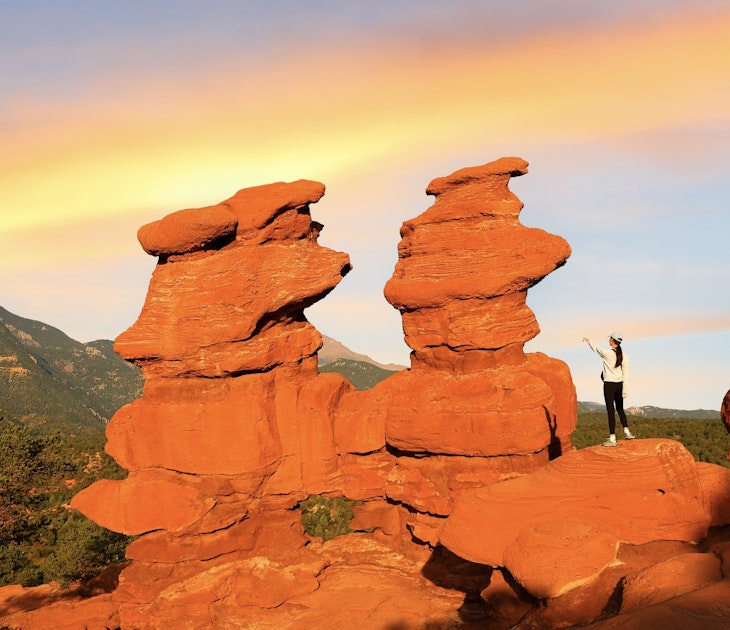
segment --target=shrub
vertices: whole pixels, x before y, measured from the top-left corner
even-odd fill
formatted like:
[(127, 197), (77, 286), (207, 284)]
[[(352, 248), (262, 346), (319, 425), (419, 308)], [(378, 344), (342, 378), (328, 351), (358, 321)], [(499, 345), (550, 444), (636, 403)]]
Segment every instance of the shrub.
[(67, 506), (73, 494), (101, 478), (119, 478), (126, 474), (103, 450), (103, 435), (94, 441), (78, 442), (62, 437), (58, 434), (37, 435), (25, 426), (12, 424), (0, 415), (0, 585), (17, 584), (32, 586), (53, 580), (65, 585), (72, 581), (93, 576), (107, 566), (124, 560), (125, 548), (131, 538), (105, 530)]
[(350, 533), (349, 524), (354, 516), (352, 506), (363, 502), (355, 501), (342, 497), (327, 498), (320, 495), (312, 495), (309, 498), (297, 504), (302, 514), (301, 521), (307, 533), (312, 536), (320, 537), (325, 541), (330, 540), (338, 536)]
[(41, 566), (46, 582), (54, 580), (65, 586), (71, 581), (87, 579), (101, 572), (106, 566), (123, 562), (125, 558), (125, 551), (129, 537), (109, 531), (77, 513), (72, 513), (58, 530), (56, 543), (51, 554), (47, 556)]
[(23, 548), (17, 542), (10, 542), (0, 547), (0, 587), (13, 584), (19, 584), (23, 586), (35, 586), (42, 583), (42, 571), (32, 563), (24, 552)]

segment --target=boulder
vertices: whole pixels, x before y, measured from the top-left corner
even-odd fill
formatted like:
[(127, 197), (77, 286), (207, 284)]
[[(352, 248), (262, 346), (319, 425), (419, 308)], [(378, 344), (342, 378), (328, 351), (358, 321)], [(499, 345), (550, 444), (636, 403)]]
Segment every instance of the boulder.
[(660, 628), (664, 630), (726, 630), (730, 625), (730, 580), (724, 580), (657, 604), (625, 613), (602, 621), (582, 626), (594, 630), (645, 630), (649, 628)]
[(697, 462), (697, 469), (706, 509), (710, 516), (712, 526), (730, 525), (730, 469), (706, 462)]
[(607, 567), (617, 563), (617, 554), (619, 543), (615, 536), (601, 529), (599, 525), (554, 521), (540, 524), (532, 528), (522, 530), (504, 550), (503, 558), (504, 566), (527, 592), (539, 599), (548, 599), (558, 597), (573, 589), (594, 581)]
[(227, 238), (232, 238), (235, 234), (238, 221), (233, 213), (225, 206), (217, 205), (204, 208), (181, 210), (173, 213), (160, 220), (141, 227), (137, 234), (139, 242), (147, 253), (157, 256), (166, 256), (194, 252)]
[(262, 243), (272, 240), (289, 241), (310, 238), (315, 240), (322, 226), (311, 221), (309, 205), (320, 200), (325, 192), (325, 187), (321, 182), (301, 179), (293, 182), (279, 182), (245, 188), (220, 204), (230, 210), (237, 220), (237, 239), (246, 241), (251, 244)]
[(455, 553), (474, 562), (495, 566), (505, 566), (504, 551), (527, 529), (554, 522), (573, 522), (588, 525), (598, 524), (617, 541), (640, 544), (659, 539), (698, 541), (708, 533), (710, 517), (705, 508), (697, 467), (691, 454), (677, 441), (658, 439), (643, 439), (620, 443), (620, 448), (591, 447), (568, 453), (530, 474), (466, 493), (458, 499), (441, 533), (440, 542)]
[(691, 553), (678, 556), (626, 576), (622, 584), (622, 598), (621, 613), (650, 606), (698, 589), (709, 584), (721, 581), (723, 576), (720, 570), (720, 560), (716, 555), (704, 553)]

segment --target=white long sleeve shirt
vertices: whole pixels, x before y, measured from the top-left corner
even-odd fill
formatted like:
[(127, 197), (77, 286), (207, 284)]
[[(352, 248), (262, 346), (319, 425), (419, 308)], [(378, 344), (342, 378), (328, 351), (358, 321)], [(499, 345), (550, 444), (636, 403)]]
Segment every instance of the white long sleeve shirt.
[(623, 356), (622, 365), (615, 368), (616, 360), (616, 351), (612, 348), (602, 348), (590, 339), (587, 342), (590, 348), (600, 356), (603, 360), (603, 377), (604, 381), (613, 382), (623, 382), (623, 393), (627, 395), (629, 368), (629, 363), (627, 353), (622, 349)]

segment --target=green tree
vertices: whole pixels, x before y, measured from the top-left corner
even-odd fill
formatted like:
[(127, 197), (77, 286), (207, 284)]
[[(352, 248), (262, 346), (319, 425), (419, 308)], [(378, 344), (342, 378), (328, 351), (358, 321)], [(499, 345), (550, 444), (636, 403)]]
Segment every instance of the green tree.
[(27, 427), (14, 424), (0, 416), (0, 586), (10, 584), (35, 585), (53, 580), (63, 584), (95, 575), (108, 565), (123, 561), (125, 548), (130, 539), (102, 528), (67, 506), (74, 494), (100, 478), (121, 478), (127, 473), (103, 452), (103, 438), (84, 437), (67, 440), (58, 434), (36, 435)]
[(55, 580), (64, 586), (71, 581), (93, 577), (104, 567), (114, 563), (124, 562), (126, 547), (129, 541), (129, 537), (109, 531), (77, 513), (72, 513), (59, 527), (53, 553), (49, 554), (43, 565), (43, 576), (45, 581)]
[(71, 467), (66, 464), (61, 456), (60, 435), (35, 436), (25, 427), (13, 424), (4, 418), (0, 418), (0, 545), (26, 538), (40, 525), (38, 509), (58, 487), (59, 480)]

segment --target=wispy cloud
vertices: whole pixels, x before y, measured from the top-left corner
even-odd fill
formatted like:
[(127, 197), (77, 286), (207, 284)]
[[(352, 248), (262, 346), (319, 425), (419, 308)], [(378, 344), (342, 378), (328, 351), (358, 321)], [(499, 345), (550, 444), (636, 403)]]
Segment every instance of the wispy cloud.
[[(382, 286), (393, 271), (400, 222), (423, 212), (433, 202), (423, 193), (429, 179), (506, 155), (518, 155), (531, 161), (531, 174), (511, 186), (526, 204), (525, 223), (565, 236), (575, 251), (567, 266), (531, 291), (529, 301), (544, 331), (534, 343), (561, 356), (578, 348), (583, 334), (601, 335), (618, 326), (629, 339), (691, 341), (694, 335), (726, 335), (728, 301), (718, 288), (727, 280), (721, 240), (726, 220), (730, 110), (730, 11), (723, 0), (621, 0), (587, 3), (582, 0), (530, 1), (520, 3), (425, 0), (384, 3), (284, 2), (246, 3), (212, 0), (206, 4), (130, 1), (113, 5), (72, 0), (73, 11), (48, 2), (12, 4), (0, 24), (0, 134), (0, 270), (5, 308), (83, 333), (102, 322), (111, 337), (130, 324), (155, 260), (144, 254), (134, 239), (138, 226), (175, 210), (219, 202), (246, 186), (305, 177), (326, 183), (327, 195), (311, 212), (325, 227), (320, 243), (350, 253), (355, 269), (326, 300), (312, 308), (312, 320), (324, 332), (381, 361), (405, 362), (399, 314), (382, 298)], [(83, 318), (64, 308), (64, 294), (84, 302)]]
[[(730, 72), (729, 13), (708, 19), (677, 19), (654, 25), (652, 31), (617, 25), (601, 31), (568, 30), (516, 41), (412, 41), (405, 35), (364, 51), (361, 47), (319, 50), (316, 45), (257, 68), (236, 72), (234, 59), (192, 82), (155, 77), (105, 76), (83, 101), (61, 107), (15, 102), (15, 107), (29, 108), (26, 115), (16, 109), (5, 114), (15, 120), (0, 174), (0, 207), (13, 210), (3, 213), (0, 229), (35, 225), (64, 218), (158, 205), (173, 208), (192, 202), (206, 203), (235, 187), (300, 176), (305, 169), (329, 179), (374, 160), (404, 160), (447, 145), (452, 152), (488, 137), (491, 142), (580, 138), (606, 139), (618, 134), (645, 133), (663, 126), (727, 119), (730, 108), (730, 88), (724, 79)], [(106, 86), (117, 80), (131, 88), (125, 96), (105, 100)]]
[(82, 220), (75, 217), (62, 223), (0, 231), (0, 277), (10, 275), (22, 270), (55, 269), (87, 264), (96, 264), (129, 256), (146, 257), (136, 238), (137, 229), (142, 225), (162, 217), (158, 211), (149, 211), (97, 216)]
[[(726, 332), (730, 331), (730, 315), (725, 314), (667, 317), (655, 315), (644, 318), (618, 318), (611, 312), (601, 316), (586, 308), (581, 317), (581, 311), (575, 311), (569, 319), (558, 316), (538, 317), (543, 332), (535, 340), (530, 342), (531, 346), (546, 351), (554, 351), (561, 348), (571, 347), (581, 342), (583, 336), (587, 336), (601, 342), (606, 341), (610, 332), (618, 328), (626, 340), (635, 341), (643, 339), (678, 337), (707, 333)], [(583, 321), (583, 329), (576, 329), (576, 321)], [(620, 327), (616, 324), (619, 319)]]

